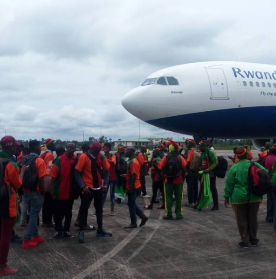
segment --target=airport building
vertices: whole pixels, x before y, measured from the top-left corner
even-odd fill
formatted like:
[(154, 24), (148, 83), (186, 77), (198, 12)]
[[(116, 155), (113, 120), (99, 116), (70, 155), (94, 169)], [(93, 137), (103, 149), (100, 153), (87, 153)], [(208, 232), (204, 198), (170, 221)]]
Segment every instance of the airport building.
[[(119, 139), (115, 141), (114, 142), (114, 147), (117, 148), (119, 144), (120, 144), (126, 147), (138, 147), (143, 145), (147, 147), (151, 147), (157, 144), (161, 141), (166, 141), (167, 138), (141, 138), (139, 139)], [(176, 140), (174, 141), (181, 145), (184, 144), (185, 140)]]

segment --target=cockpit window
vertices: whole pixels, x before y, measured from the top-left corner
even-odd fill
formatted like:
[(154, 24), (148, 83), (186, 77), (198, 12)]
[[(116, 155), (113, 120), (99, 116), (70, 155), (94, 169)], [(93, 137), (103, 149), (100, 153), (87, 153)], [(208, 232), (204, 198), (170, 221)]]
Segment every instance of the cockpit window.
[(166, 77), (169, 85), (179, 85), (178, 80), (176, 78), (172, 77)]
[(141, 86), (145, 86), (155, 84), (157, 80), (157, 78), (149, 78), (147, 79), (143, 82)]
[(164, 77), (160, 77), (157, 82), (157, 84), (163, 85), (167, 85), (166, 79)]

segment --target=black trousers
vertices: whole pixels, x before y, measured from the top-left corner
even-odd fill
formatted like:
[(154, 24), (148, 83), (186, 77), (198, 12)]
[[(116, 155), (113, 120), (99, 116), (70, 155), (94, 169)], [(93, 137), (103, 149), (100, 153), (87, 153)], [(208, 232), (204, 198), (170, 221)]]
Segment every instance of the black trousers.
[(218, 207), (218, 194), (216, 186), (216, 177), (210, 177), (210, 189), (212, 194), (213, 202), (214, 206)]
[(102, 198), (102, 190), (100, 189), (98, 190), (90, 190), (90, 194), (82, 194), (80, 195), (81, 199), (81, 203), (79, 213), (79, 218), (80, 230), (83, 230), (87, 224), (88, 210), (93, 199), (94, 199), (94, 208), (95, 206), (97, 220), (98, 228), (102, 228), (103, 224), (103, 217)]
[[(75, 200), (54, 200), (54, 216), (55, 226), (55, 230), (59, 232), (64, 231), (68, 232), (69, 230), (70, 232), (70, 228), (72, 216), (72, 209), (74, 201)], [(62, 226), (62, 222), (65, 217), (64, 226)]]
[(162, 195), (163, 203), (164, 205), (164, 182), (162, 181), (154, 181), (152, 185), (153, 193), (152, 198), (150, 203), (153, 204), (156, 200), (158, 190), (160, 190), (160, 191)]
[(53, 198), (51, 194), (49, 193), (45, 193), (44, 200), (44, 202), (42, 210), (42, 220), (43, 224), (49, 225), (52, 224), (53, 210)]

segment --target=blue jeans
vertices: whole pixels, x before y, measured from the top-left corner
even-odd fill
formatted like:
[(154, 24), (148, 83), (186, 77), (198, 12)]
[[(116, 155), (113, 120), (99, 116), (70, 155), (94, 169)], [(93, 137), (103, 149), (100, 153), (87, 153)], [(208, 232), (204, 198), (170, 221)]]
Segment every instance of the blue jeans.
[(131, 224), (135, 224), (137, 223), (137, 219), (136, 215), (142, 218), (145, 216), (141, 209), (140, 209), (136, 203), (136, 198), (139, 193), (140, 189), (136, 189), (131, 192), (127, 192), (128, 198), (128, 204), (131, 221)]
[(29, 210), (29, 206), (26, 202), (25, 199), (25, 195), (22, 195), (21, 198), (21, 224), (24, 225), (26, 224), (27, 213)]
[(25, 201), (30, 207), (30, 217), (29, 221), (23, 240), (29, 240), (33, 237), (38, 235), (37, 220), (41, 209), (43, 205), (44, 199), (40, 193), (38, 192), (34, 192), (26, 193), (25, 191), (24, 195)]
[(142, 195), (147, 195), (146, 189), (146, 185), (145, 176), (140, 175), (142, 176), (140, 176), (141, 188), (139, 190), (140, 195), (142, 191)]
[(103, 205), (104, 207), (104, 203), (105, 203), (109, 188), (110, 188), (110, 198), (111, 206), (113, 207), (115, 204), (115, 189), (117, 182), (118, 181), (110, 181), (109, 184), (108, 188), (104, 194), (103, 195)]

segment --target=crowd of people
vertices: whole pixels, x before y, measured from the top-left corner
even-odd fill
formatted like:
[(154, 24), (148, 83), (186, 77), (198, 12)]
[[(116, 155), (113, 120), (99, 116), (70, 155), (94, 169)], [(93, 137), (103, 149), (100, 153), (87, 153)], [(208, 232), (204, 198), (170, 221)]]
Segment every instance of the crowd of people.
[[(118, 146), (118, 150), (113, 154), (111, 144), (95, 142), (91, 145), (83, 144), (81, 153), (76, 153), (76, 145), (69, 142), (65, 148), (56, 146), (56, 142), (52, 139), (46, 139), (47, 150), (41, 154), (41, 143), (36, 140), (31, 140), (28, 147), (24, 146), (11, 136), (6, 136), (1, 139), (0, 164), (0, 276), (16, 273), (16, 269), (7, 266), (8, 254), (11, 241), (16, 241), (22, 243), (22, 249), (34, 248), (44, 242), (38, 230), (40, 212), (42, 211), (42, 227), (54, 227), (55, 231), (51, 239), (74, 238), (70, 231), (74, 200), (80, 198), (80, 205), (77, 218), (74, 225), (79, 228), (78, 243), (85, 243), (84, 232), (96, 230), (96, 235), (100, 237), (112, 237), (112, 233), (106, 230), (103, 225), (103, 209), (109, 190), (110, 200), (110, 215), (115, 216), (115, 203), (121, 203), (123, 198), (127, 195), (130, 223), (125, 225), (125, 229), (134, 229), (138, 227), (137, 216), (141, 219), (139, 226), (142, 227), (148, 222), (148, 218), (136, 202), (138, 196), (149, 198), (146, 187), (146, 175), (150, 174), (152, 179), (152, 196), (148, 205), (144, 206), (144, 210), (153, 210), (159, 192), (161, 197), (158, 209), (164, 211), (163, 220), (181, 220), (183, 216), (183, 204), (184, 184), (186, 180), (188, 202), (184, 205), (201, 211), (199, 205), (202, 199), (205, 187), (202, 178), (208, 175), (210, 189), (213, 201), (212, 211), (219, 210), (218, 194), (216, 186), (216, 169), (220, 163), (210, 141), (202, 140), (198, 143), (192, 139), (186, 139), (185, 149), (170, 139), (155, 146), (149, 159), (146, 147), (141, 146), (139, 153), (132, 147)], [(248, 175), (253, 155), (246, 145), (234, 149), (234, 157), (229, 157), (233, 162), (227, 178), (224, 192), (225, 206), (232, 205), (241, 239), (239, 246), (247, 248), (258, 244), (257, 232), (258, 224), (257, 220), (258, 210), (263, 197), (248, 193), (249, 186)], [(267, 143), (256, 166), (267, 172), (273, 185), (276, 185), (276, 144)], [(276, 194), (273, 187), (268, 194), (266, 222), (273, 222), (276, 230)], [(97, 222), (97, 229), (87, 222), (89, 208), (93, 200)], [(20, 227), (26, 227), (25, 233), (22, 239), (16, 235), (14, 228), (15, 222), (20, 222)], [(173, 203), (175, 203), (175, 210), (173, 214)]]

